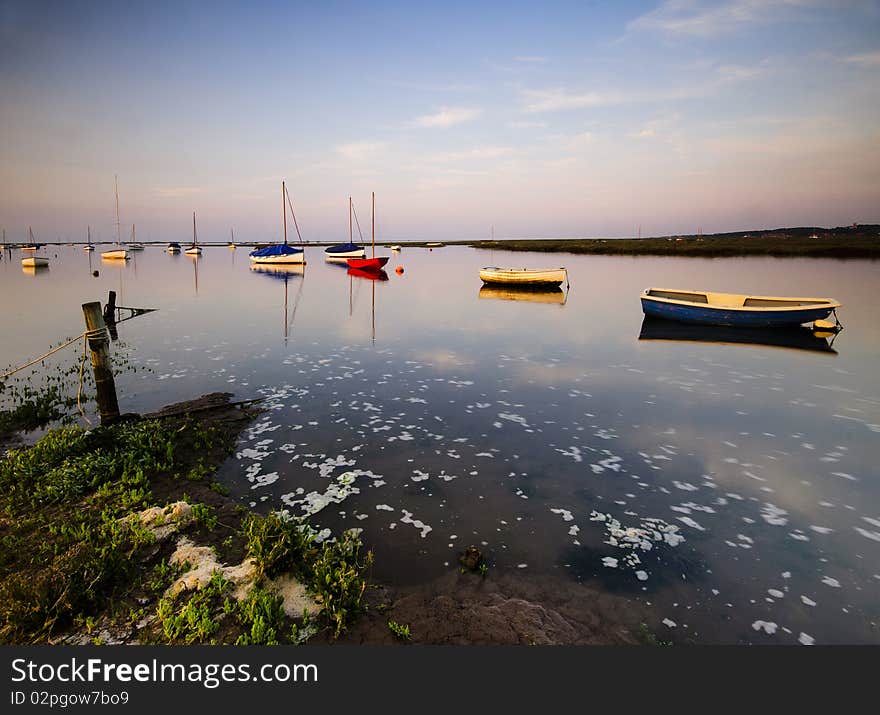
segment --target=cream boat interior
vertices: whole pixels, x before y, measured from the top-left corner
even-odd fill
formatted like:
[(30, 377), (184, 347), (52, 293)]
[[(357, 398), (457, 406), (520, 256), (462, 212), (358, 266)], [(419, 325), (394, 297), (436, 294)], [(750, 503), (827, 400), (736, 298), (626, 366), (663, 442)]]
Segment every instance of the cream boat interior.
[(778, 310), (825, 306), (840, 307), (839, 303), (833, 300), (825, 298), (818, 298), (763, 296), (696, 291), (651, 288), (645, 291), (644, 296), (677, 303), (700, 305), (725, 309)]

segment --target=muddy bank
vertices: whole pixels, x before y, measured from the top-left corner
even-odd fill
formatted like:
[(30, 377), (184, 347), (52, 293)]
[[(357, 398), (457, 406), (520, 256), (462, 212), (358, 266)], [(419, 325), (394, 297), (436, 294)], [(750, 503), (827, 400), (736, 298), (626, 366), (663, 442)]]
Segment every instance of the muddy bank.
[(650, 630), (640, 625), (650, 617), (645, 607), (625, 598), (552, 577), (526, 577), (519, 574), (499, 575), (490, 571), (485, 577), (471, 572), (451, 571), (428, 585), (398, 589), (374, 585), (366, 590), (367, 611), (339, 641), (350, 644), (394, 644), (403, 642), (389, 628), (389, 621), (408, 626), (411, 643), (442, 645), (618, 645), (651, 642)]

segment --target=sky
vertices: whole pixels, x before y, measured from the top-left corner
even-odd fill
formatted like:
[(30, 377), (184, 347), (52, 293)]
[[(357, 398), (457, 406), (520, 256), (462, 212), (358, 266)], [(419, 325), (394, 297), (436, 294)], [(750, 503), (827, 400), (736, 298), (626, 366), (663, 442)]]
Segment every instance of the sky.
[(649, 2), (457, 2), (132, 2), (0, 0), (0, 222), (10, 240), (24, 240), (31, 225), (38, 240), (84, 240), (88, 225), (100, 241), (116, 238), (115, 180), (118, 176), (121, 235), (127, 240), (133, 223), (142, 241), (188, 240), (195, 210), (202, 241), (261, 241), (282, 238), (281, 181), (285, 179), (304, 241), (347, 241), (350, 195), (366, 241), (370, 240), (370, 194), (376, 192), (376, 241), (501, 238), (654, 236), (784, 227), (880, 223), (880, 0), (656, 0)]

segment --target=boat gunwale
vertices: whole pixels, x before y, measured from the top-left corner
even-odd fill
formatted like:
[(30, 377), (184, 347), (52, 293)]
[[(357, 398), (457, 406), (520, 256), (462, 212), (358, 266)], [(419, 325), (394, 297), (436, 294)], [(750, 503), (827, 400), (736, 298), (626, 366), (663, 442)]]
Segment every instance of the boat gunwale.
[[(769, 296), (765, 295), (720, 293), (713, 291), (705, 291), (652, 287), (644, 290), (640, 299), (659, 303), (695, 307), (720, 311), (737, 311), (755, 313), (778, 312), (795, 312), (825, 308), (833, 308), (842, 307), (841, 303), (833, 299), (810, 297)], [(749, 306), (744, 305), (715, 304), (708, 302), (710, 295), (719, 295), (741, 297), (744, 302), (750, 299), (801, 302), (797, 305)], [(687, 293), (706, 296), (707, 300), (706, 304), (697, 302), (650, 295), (650, 291), (660, 291), (674, 293)]]

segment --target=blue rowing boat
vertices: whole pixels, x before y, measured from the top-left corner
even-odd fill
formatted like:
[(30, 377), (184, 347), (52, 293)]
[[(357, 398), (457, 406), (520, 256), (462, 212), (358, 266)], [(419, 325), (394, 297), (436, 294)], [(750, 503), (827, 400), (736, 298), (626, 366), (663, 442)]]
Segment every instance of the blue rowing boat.
[(640, 296), (644, 315), (681, 322), (740, 327), (775, 327), (800, 325), (825, 319), (842, 304), (832, 299), (745, 295), (673, 289), (649, 288)]

